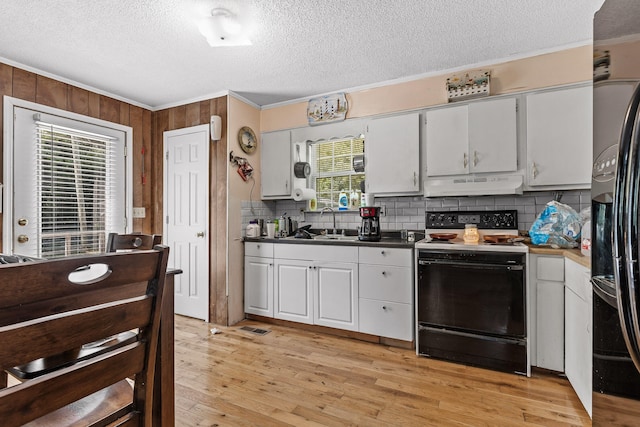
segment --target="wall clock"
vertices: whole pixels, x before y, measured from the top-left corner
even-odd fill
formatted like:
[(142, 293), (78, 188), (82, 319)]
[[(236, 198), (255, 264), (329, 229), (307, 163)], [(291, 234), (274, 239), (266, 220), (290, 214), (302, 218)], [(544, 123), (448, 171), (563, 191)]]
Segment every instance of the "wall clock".
[(244, 126), (239, 130), (238, 135), (238, 141), (241, 148), (245, 153), (250, 154), (256, 150), (258, 142), (255, 134), (250, 127)]

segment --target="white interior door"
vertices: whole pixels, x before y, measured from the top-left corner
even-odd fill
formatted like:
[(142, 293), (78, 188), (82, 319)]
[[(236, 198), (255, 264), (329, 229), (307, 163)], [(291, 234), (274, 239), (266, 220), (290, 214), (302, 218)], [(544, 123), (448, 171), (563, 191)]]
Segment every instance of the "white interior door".
[(175, 313), (208, 321), (209, 305), (209, 145), (209, 125), (202, 125), (188, 128), (164, 132), (164, 210), (165, 218), (164, 241), (170, 248), (170, 267), (182, 269), (183, 273), (175, 276)]

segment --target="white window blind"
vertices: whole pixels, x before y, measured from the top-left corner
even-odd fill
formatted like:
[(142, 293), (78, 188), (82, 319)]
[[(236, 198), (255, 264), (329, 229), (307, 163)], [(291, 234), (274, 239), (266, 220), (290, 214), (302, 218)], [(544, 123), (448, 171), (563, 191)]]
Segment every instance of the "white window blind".
[(36, 186), (39, 229), (38, 234), (41, 257), (50, 258), (79, 254), (104, 252), (107, 231), (111, 228), (109, 222), (110, 214), (116, 205), (122, 205), (121, 192), (116, 187), (118, 181), (115, 176), (118, 153), (118, 139), (112, 137), (56, 125), (35, 120), (36, 162)]
[(348, 138), (350, 139), (334, 140), (317, 142), (312, 145), (311, 156), (314, 162), (312, 181), (314, 183), (319, 207), (337, 207), (340, 192), (345, 192), (349, 196), (354, 195), (359, 201), (360, 184), (365, 178), (365, 173), (355, 173), (352, 164), (354, 155), (362, 154), (364, 150), (364, 139), (360, 138)]

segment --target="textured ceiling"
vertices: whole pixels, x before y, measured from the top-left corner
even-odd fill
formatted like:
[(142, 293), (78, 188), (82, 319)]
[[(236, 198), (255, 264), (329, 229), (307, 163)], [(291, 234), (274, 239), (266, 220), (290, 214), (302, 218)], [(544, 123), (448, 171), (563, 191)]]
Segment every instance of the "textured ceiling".
[[(204, 98), (230, 89), (258, 105), (266, 105), (445, 70), (588, 43), (592, 37), (592, 19), (602, 0), (287, 0), (96, 0), (1, 0), (0, 8), (0, 59), (92, 88), (152, 109)], [(251, 23), (253, 46), (211, 48), (197, 30), (196, 20), (218, 6), (226, 6)]]

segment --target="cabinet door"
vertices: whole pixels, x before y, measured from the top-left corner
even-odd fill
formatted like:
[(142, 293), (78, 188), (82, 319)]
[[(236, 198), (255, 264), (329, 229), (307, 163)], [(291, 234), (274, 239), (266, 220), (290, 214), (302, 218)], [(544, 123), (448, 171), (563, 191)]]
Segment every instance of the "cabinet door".
[(566, 267), (565, 308), (565, 373), (572, 386), (589, 414), (591, 414), (592, 376), (592, 336), (591, 332), (592, 316), (591, 302), (592, 294), (590, 280), (590, 274), (588, 269), (572, 261), (567, 259), (565, 263)]
[(536, 286), (537, 301), (536, 316), (537, 366), (547, 369), (564, 372), (564, 283), (538, 280)]
[(292, 173), (291, 152), (291, 140), (290, 131), (280, 131), (262, 134), (261, 149), (261, 176), (262, 198), (291, 198), (292, 189), (291, 186)]
[(391, 194), (414, 193), (420, 191), (419, 113), (375, 119), (368, 122), (365, 138), (365, 157), (366, 191), (376, 194)]
[(358, 264), (352, 263), (318, 263), (313, 269), (315, 275), (316, 273), (314, 323), (320, 325), (354, 331), (358, 331)]
[(273, 260), (269, 258), (253, 257), (246, 256), (245, 261), (244, 294), (244, 302), (245, 312), (262, 316), (273, 317)]
[(468, 105), (426, 111), (426, 154), (427, 176), (458, 175), (469, 173), (469, 166), (468, 147), (469, 143), (468, 114)]
[(591, 180), (592, 152), (592, 87), (581, 87), (527, 95), (527, 181), (530, 186), (574, 185), (589, 187)]
[(470, 172), (475, 173), (517, 171), (517, 137), (516, 114), (516, 98), (505, 98), (503, 99), (481, 101), (469, 104), (468, 128), (469, 138), (469, 158)]
[(313, 322), (313, 297), (311, 276), (313, 271), (310, 261), (290, 260), (275, 259), (274, 264), (275, 268), (274, 317), (281, 319), (298, 322), (312, 324)]

